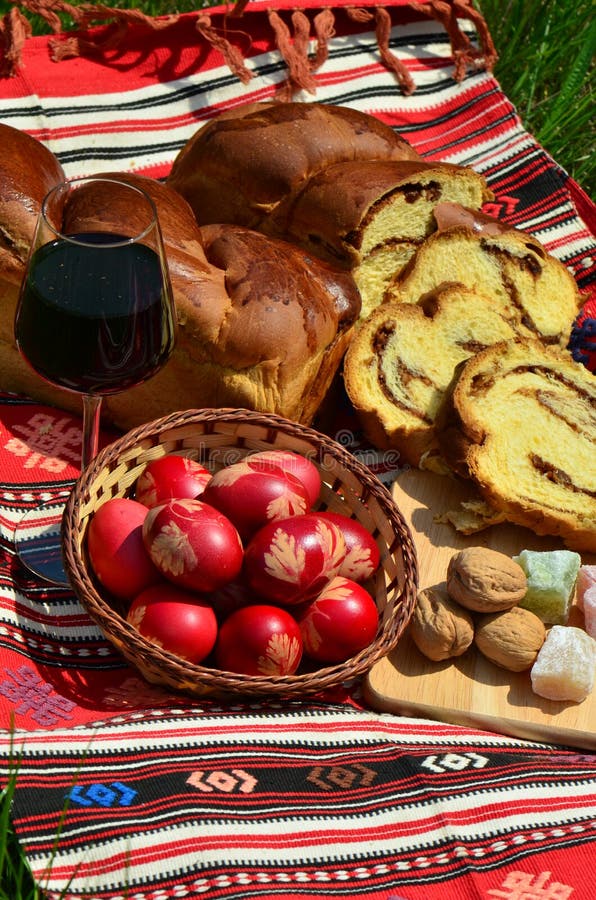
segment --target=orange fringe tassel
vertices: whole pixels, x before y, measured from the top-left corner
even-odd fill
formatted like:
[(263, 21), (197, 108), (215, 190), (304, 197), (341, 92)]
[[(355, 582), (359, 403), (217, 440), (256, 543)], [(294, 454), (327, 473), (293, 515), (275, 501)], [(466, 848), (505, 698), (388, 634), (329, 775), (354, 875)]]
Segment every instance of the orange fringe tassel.
[[(21, 64), (23, 46), (31, 33), (31, 27), (22, 10), (42, 17), (57, 36), (63, 29), (59, 13), (68, 15), (74, 21), (75, 31), (49, 40), (52, 59), (56, 61), (70, 57), (88, 55), (125, 45), (127, 32), (132, 25), (154, 30), (164, 30), (179, 21), (180, 15), (153, 18), (135, 9), (125, 10), (100, 4), (85, 4), (76, 7), (64, 0), (18, 0), (0, 21), (0, 76), (14, 75)], [(268, 17), (278, 49), (288, 69), (288, 78), (281, 90), (281, 99), (290, 99), (298, 90), (316, 93), (315, 73), (329, 57), (329, 40), (335, 35), (335, 16), (332, 8), (324, 7), (313, 19), (315, 47), (313, 53), (309, 53), (311, 45), (311, 21), (303, 10), (297, 9), (291, 13), (292, 32), (277, 10), (268, 10)], [(469, 0), (409, 0), (409, 5), (417, 11), (440, 22), (449, 36), (454, 60), (454, 76), (459, 82), (465, 77), (468, 67), (492, 69), (498, 57), (485, 21)], [(390, 12), (382, 6), (343, 8), (353, 21), (364, 23), (374, 20), (381, 61), (395, 76), (403, 92), (410, 95), (415, 89), (415, 84), (406, 64), (388, 49), (392, 25)], [(254, 77), (245, 62), (245, 55), (230, 41), (227, 29), (216, 29), (208, 12), (197, 14), (196, 30), (202, 38), (221, 53), (227, 65), (243, 84)], [(458, 19), (467, 19), (472, 22), (478, 35), (480, 45), (477, 49), (460, 27)], [(241, 17), (250, 0), (236, 0), (224, 20)], [(113, 26), (92, 35), (85, 31), (98, 22)]]
[(231, 44), (228, 38), (218, 32), (216, 28), (212, 25), (211, 18), (208, 14), (203, 14), (198, 17), (196, 24), (196, 29), (203, 38), (216, 49), (220, 51), (226, 63), (230, 69), (239, 79), (242, 83), (246, 84), (254, 77), (245, 64), (243, 55), (239, 49)]
[(415, 89), (415, 83), (405, 64), (398, 59), (389, 49), (389, 42), (391, 31), (391, 18), (386, 9), (380, 7), (375, 10), (376, 28), (376, 35), (382, 61), (389, 70), (394, 72), (405, 94), (410, 95)]

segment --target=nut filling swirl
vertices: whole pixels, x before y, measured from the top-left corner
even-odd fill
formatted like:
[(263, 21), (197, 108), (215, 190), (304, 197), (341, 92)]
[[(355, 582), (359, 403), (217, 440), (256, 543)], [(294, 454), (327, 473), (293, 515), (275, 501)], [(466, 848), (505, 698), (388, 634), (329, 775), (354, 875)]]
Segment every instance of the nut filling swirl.
[(596, 379), (586, 368), (572, 360), (567, 352), (548, 347), (536, 340), (519, 340), (493, 346), (469, 360), (462, 371), (450, 398), (450, 434), (441, 435), (441, 444), (448, 459), (454, 426), (462, 438), (458, 451), (465, 464), (468, 476), (476, 483), (484, 500), (509, 521), (533, 529), (535, 533), (560, 536), (571, 550), (596, 552), (596, 468), (594, 464), (594, 448), (596, 444)]

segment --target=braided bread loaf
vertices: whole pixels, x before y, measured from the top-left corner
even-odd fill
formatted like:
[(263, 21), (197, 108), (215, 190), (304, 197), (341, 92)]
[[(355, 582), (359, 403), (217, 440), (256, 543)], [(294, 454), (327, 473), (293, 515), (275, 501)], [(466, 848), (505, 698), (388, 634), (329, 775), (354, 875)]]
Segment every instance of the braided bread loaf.
[(386, 286), (436, 226), (432, 209), (443, 200), (478, 209), (493, 196), (483, 176), (468, 167), (422, 160), (409, 144), (381, 121), (350, 108), (312, 103), (278, 103), (244, 104), (200, 128), (177, 156), (167, 183), (190, 202), (199, 223), (234, 222), (292, 241), (323, 260), (352, 271), (361, 292), (363, 317), (382, 300)]
[(173, 164), (167, 183), (189, 201), (199, 224), (233, 223), (278, 235), (286, 233), (285, 217), (296, 196), (314, 175), (339, 162), (376, 159), (420, 159), (415, 150), (389, 127), (374, 117), (350, 108), (316, 103), (298, 102), (279, 103), (266, 102), (240, 105), (210, 121), (196, 132), (179, 153)]
[[(175, 351), (163, 370), (144, 384), (104, 399), (103, 418), (125, 429), (178, 409), (219, 406), (245, 407), (280, 414), (297, 421), (310, 422), (339, 364), (360, 309), (360, 296), (350, 273), (336, 271), (294, 246), (241, 227), (199, 228), (189, 204), (169, 186), (142, 176), (120, 173), (104, 173), (142, 187), (155, 201), (161, 225), (177, 309), (178, 335)], [(27, 135), (2, 125), (3, 151), (0, 172), (2, 204), (0, 208), (0, 296), (3, 301), (0, 338), (0, 387), (80, 413), (79, 398), (42, 381), (23, 361), (14, 343), (13, 324), (18, 294), (35, 223), (44, 194), (65, 175), (50, 151)], [(122, 233), (134, 211), (118, 210), (109, 202), (100, 208), (81, 188), (77, 207), (63, 227), (75, 233), (100, 224)]]

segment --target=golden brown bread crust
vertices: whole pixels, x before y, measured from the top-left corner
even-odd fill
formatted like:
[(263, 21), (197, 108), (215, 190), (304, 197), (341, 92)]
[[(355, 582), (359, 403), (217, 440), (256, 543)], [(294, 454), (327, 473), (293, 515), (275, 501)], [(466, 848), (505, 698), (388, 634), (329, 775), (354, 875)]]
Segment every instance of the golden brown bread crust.
[(2, 149), (0, 156), (0, 269), (4, 278), (20, 282), (33, 236), (38, 213), (43, 199), (49, 190), (64, 178), (64, 172), (58, 160), (53, 153), (33, 137), (10, 126), (0, 123), (0, 145)]
[[(200, 231), (190, 207), (177, 193), (155, 179), (131, 173), (115, 172), (104, 172), (93, 176), (97, 178), (115, 179), (126, 182), (146, 192), (155, 203), (168, 257), (182, 254), (206, 263), (203, 255)], [(92, 182), (75, 193), (75, 200), (65, 212), (63, 224), (65, 228), (74, 232), (94, 227), (99, 223), (107, 230), (117, 231), (125, 226), (133, 230), (143, 225), (128, 201), (117, 207), (115, 196), (103, 186), (100, 190)]]
[(303, 423), (311, 421), (338, 367), (359, 309), (359, 296), (354, 283), (344, 279), (331, 290), (332, 273), (310, 260), (297, 247), (239, 226), (215, 225), (201, 229), (205, 255), (214, 273), (221, 278), (226, 290), (213, 291), (209, 296), (198, 290), (191, 313), (179, 319), (178, 343), (167, 366), (150, 381), (125, 394), (108, 398), (111, 416), (119, 425), (126, 419), (127, 427), (136, 414), (140, 422), (179, 408), (232, 406), (274, 412)]
[(226, 273), (227, 302), (225, 312), (214, 322), (213, 310), (201, 304), (197, 311), (198, 317), (193, 324), (197, 332), (197, 340), (206, 333), (213, 335), (211, 358), (220, 365), (233, 364), (237, 369), (283, 359), (284, 364), (294, 365), (306, 361), (308, 357), (332, 342), (338, 328), (338, 313), (325, 288), (303, 262), (303, 255), (293, 247), (240, 226), (212, 225), (201, 229), (205, 251), (210, 263)]
[[(100, 173), (97, 177), (116, 178), (144, 190), (154, 202), (157, 210), (179, 319), (184, 320), (193, 315), (198, 299), (205, 302), (215, 303), (217, 298), (225, 294), (225, 279), (223, 273), (210, 265), (204, 253), (201, 234), (191, 209), (183, 198), (167, 186), (151, 178), (130, 173), (109, 173)], [(96, 228), (99, 222), (102, 228), (116, 232), (128, 226), (133, 234), (139, 226), (139, 221), (130, 205), (118, 209), (113, 194), (103, 188), (100, 193), (91, 185), (76, 192), (76, 204), (65, 211), (64, 227), (73, 233)]]
[[(200, 232), (189, 207), (180, 196), (155, 180), (133, 174), (108, 172), (99, 175), (126, 181), (147, 191), (156, 204), (162, 229), (179, 321), (190, 317), (198, 295), (208, 302), (225, 294), (225, 274), (209, 265), (203, 253)], [(24, 271), (24, 264), (16, 284), (0, 283), (5, 288), (0, 346), (0, 384), (4, 389), (27, 394), (33, 398), (77, 413), (81, 411), (80, 398), (43, 381), (24, 361), (18, 352), (14, 343), (13, 324), (20, 282)], [(73, 232), (100, 227), (118, 231), (126, 230), (127, 223), (135, 230), (134, 210), (116, 210), (112, 199), (100, 208), (92, 187), (86, 187), (77, 192), (76, 204), (64, 211), (65, 219), (55, 224)], [(151, 398), (149, 389), (145, 408), (139, 408), (129, 392), (115, 400), (106, 397), (103, 404), (104, 419), (120, 425), (125, 428), (151, 418), (151, 410), (159, 414), (161, 400)], [(38, 217), (43, 195), (30, 208), (33, 219)], [(19, 147), (20, 138), (18, 133), (10, 136)], [(24, 168), (20, 177), (27, 181), (28, 173)], [(62, 180), (63, 174), (60, 170), (58, 180)]]
[[(189, 201), (200, 225), (222, 222), (235, 223), (281, 235), (285, 232), (284, 211), (302, 186), (315, 174), (340, 161), (375, 159), (420, 159), (415, 150), (389, 127), (376, 118), (351, 108), (308, 102), (288, 102), (235, 107), (235, 115), (219, 116), (197, 131), (182, 149), (174, 163), (167, 183)], [(264, 224), (275, 213), (275, 227)]]
[(236, 223), (291, 241), (336, 267), (351, 271), (361, 292), (363, 316), (382, 301), (385, 287), (437, 225), (432, 215), (434, 204), (447, 200), (478, 209), (493, 196), (483, 176), (469, 167), (423, 160), (405, 140), (373, 116), (340, 106), (298, 102), (285, 104), (265, 103), (237, 107), (204, 126), (182, 147), (167, 182), (190, 202), (200, 223)]
[[(360, 296), (352, 277), (314, 260), (298, 248), (242, 228), (209, 228), (203, 235), (187, 201), (169, 186), (144, 176), (119, 172), (104, 172), (99, 177), (126, 181), (148, 192), (157, 207), (176, 304), (178, 327), (177, 345), (167, 366), (150, 381), (122, 394), (103, 398), (104, 419), (125, 429), (181, 408), (212, 406), (243, 406), (310, 422), (337, 367), (360, 309)], [(17, 130), (2, 126), (5, 153), (0, 168), (0, 228), (0, 298), (3, 302), (3, 331), (0, 343), (0, 383), (3, 387), (80, 414), (80, 398), (46, 383), (28, 367), (16, 349), (13, 331), (14, 311), (35, 224), (45, 194), (65, 176), (57, 160), (42, 144)], [(133, 203), (119, 208), (108, 189), (100, 195), (91, 183), (81, 188), (67, 207), (55, 211), (56, 225), (71, 233), (100, 229), (123, 233), (138, 232), (138, 211)]]
[(0, 206), (0, 343), (13, 343), (13, 326), (19, 289), (33, 236), (38, 214), (44, 197), (53, 186), (63, 180), (64, 172), (58, 160), (51, 151), (31, 136), (10, 126), (0, 123)]
[[(295, 330), (299, 322), (280, 319), (272, 329), (269, 315), (259, 322), (254, 321), (255, 304), (259, 302), (264, 309), (269, 309), (265, 301), (272, 301), (287, 310), (292, 299), (296, 297), (302, 311), (300, 315), (308, 342), (315, 348), (327, 332), (320, 315), (327, 321), (331, 309), (334, 329), (351, 327), (360, 312), (360, 297), (350, 274), (335, 269), (300, 249), (242, 227), (213, 225), (200, 228), (187, 202), (167, 185), (146, 177), (128, 173), (105, 173), (96, 177), (115, 177), (143, 189), (153, 200), (157, 208), (171, 278), (180, 314), (192, 314), (199, 339), (222, 334), (219, 319), (222, 301), (226, 306), (230, 299), (239, 307), (252, 303), (253, 317), (249, 327), (259, 329), (252, 347), (244, 327), (235, 337), (234, 355), (239, 367), (252, 364), (240, 361), (245, 357), (254, 362), (278, 352), (286, 338), (293, 354), (299, 352), (300, 336)], [(132, 231), (139, 227), (139, 221), (130, 206), (118, 208), (111, 196), (90, 186), (77, 192), (78, 205), (65, 211), (64, 227), (73, 232), (94, 228), (99, 219), (103, 228), (117, 232), (126, 223)], [(225, 356), (230, 349), (223, 343), (218, 349)], [(228, 322), (228, 339), (234, 332)]]
[[(242, 406), (310, 422), (338, 365), (360, 309), (360, 297), (352, 277), (345, 273), (337, 273), (297, 248), (244, 229), (212, 228), (203, 235), (187, 202), (169, 186), (138, 174), (107, 172), (103, 177), (121, 179), (147, 191), (157, 206), (176, 304), (178, 324), (177, 346), (165, 369), (145, 384), (103, 400), (104, 419), (125, 429), (178, 409), (208, 406)], [(18, 291), (33, 230), (43, 197), (54, 184), (64, 179), (62, 170), (46, 148), (11, 128), (6, 138), (14, 142), (15, 152), (8, 155), (16, 164), (6, 170), (9, 195), (17, 205), (16, 221), (21, 229), (22, 259), (0, 267), (0, 297), (3, 301), (3, 332), (0, 344), (0, 386), (19, 393), (80, 413), (80, 398), (43, 382), (24, 362), (14, 344), (13, 323)], [(76, 203), (63, 210), (65, 220), (59, 224), (71, 232), (100, 227), (118, 232), (137, 229), (138, 221), (134, 207), (117, 208), (112, 197), (100, 202), (90, 186), (78, 191)], [(33, 178), (19, 153), (24, 146), (40, 171), (40, 179)], [(12, 207), (4, 210), (12, 224)], [(29, 182), (36, 190), (24, 193)]]

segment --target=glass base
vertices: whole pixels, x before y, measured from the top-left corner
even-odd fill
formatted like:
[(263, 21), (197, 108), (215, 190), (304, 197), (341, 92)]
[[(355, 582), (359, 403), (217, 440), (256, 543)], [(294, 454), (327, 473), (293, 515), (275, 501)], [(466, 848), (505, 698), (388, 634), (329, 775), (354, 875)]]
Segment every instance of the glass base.
[(61, 533), (62, 515), (69, 492), (63, 493), (28, 511), (15, 527), (14, 540), (16, 553), (19, 559), (28, 570), (42, 579), (55, 585), (71, 588), (63, 566)]

